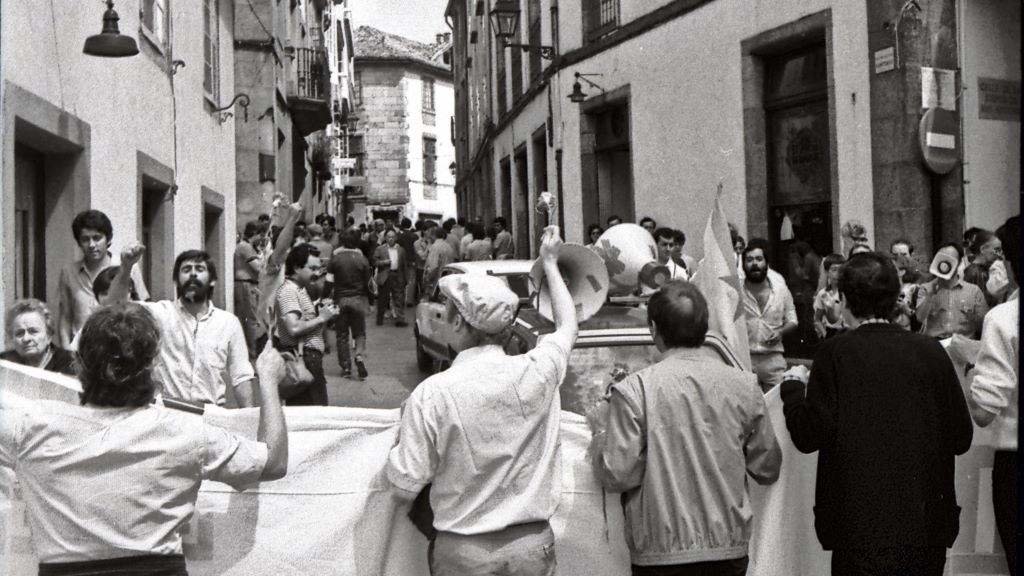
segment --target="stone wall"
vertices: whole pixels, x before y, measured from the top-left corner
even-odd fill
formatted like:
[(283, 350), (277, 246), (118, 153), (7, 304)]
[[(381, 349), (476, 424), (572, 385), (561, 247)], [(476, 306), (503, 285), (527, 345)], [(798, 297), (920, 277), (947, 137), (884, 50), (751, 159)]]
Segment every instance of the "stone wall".
[(357, 131), (364, 136), (366, 188), (366, 202), (370, 205), (386, 203), (403, 205), (409, 201), (409, 146), (406, 85), (403, 81), (404, 71), (398, 67), (382, 67), (376, 68), (357, 62), (356, 67), (361, 72), (362, 90), (362, 104), (357, 108), (358, 126)]

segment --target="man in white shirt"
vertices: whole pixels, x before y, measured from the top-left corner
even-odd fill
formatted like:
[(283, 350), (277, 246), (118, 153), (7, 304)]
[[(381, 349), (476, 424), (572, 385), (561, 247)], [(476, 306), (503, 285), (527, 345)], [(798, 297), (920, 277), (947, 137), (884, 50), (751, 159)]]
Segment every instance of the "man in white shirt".
[[(211, 298), (217, 279), (217, 271), (209, 254), (198, 250), (187, 250), (177, 256), (173, 270), (178, 296), (177, 300), (142, 303), (156, 319), (161, 331), (160, 353), (154, 371), (156, 381), (160, 384), (163, 395), (196, 403), (226, 404), (229, 383), (237, 406), (253, 406), (253, 380), (255, 376), (250, 360), (243, 330), (237, 317), (213, 305)], [(144, 246), (133, 245), (122, 254), (122, 268), (111, 288), (111, 301), (122, 302), (127, 301), (127, 278), (144, 251)]]
[(502, 575), (550, 576), (555, 574), (554, 537), (548, 522), (558, 505), (560, 472), (558, 449), (560, 401), (559, 390), (578, 329), (574, 306), (556, 263), (560, 244), (557, 226), (545, 229), (540, 255), (551, 292), (556, 329), (527, 354), (507, 356), (502, 347), (518, 306), (518, 298), (500, 279), (484, 274), (453, 274), (440, 279), (440, 287), (448, 300), (448, 314), (457, 338), (459, 353), (449, 369), (422, 382), (405, 403), (398, 442), (389, 455), (385, 471), (399, 500), (410, 502), (429, 484), (437, 538), (431, 543), (431, 575), (440, 576), (493, 573), (485, 568), (503, 565)]
[[(984, 318), (980, 351), (971, 378), (969, 401), (972, 416), (977, 426), (994, 428), (995, 453), (992, 471), (992, 497), (997, 529), (1003, 545), (1010, 574), (1016, 574), (1016, 545), (1018, 500), (1017, 495), (1018, 401), (1019, 387), (1019, 289), (1010, 296), (1010, 300), (991, 309)], [(996, 231), (1002, 243), (1003, 251), (1014, 277), (1018, 279), (1020, 229), (1018, 216), (1014, 216)]]
[(657, 255), (659, 264), (668, 268), (671, 280), (679, 279), (688, 281), (690, 277), (685, 267), (680, 265), (672, 258), (673, 252), (676, 246), (676, 235), (674, 230), (670, 228), (659, 228), (654, 232), (654, 236), (657, 246)]
[(76, 576), (101, 574), (186, 575), (180, 529), (194, 513), (200, 481), (210, 478), (241, 490), (256, 482), (279, 479), (286, 474), (288, 457), (287, 429), (276, 390), (284, 367), (269, 360), (260, 363), (260, 414), (256, 442), (204, 423), (202, 417), (151, 403), (157, 390), (151, 368), (160, 350), (161, 329), (140, 305), (133, 303), (102, 307), (93, 313), (83, 328), (80, 343), (82, 406), (50, 400), (0, 404), (0, 467), (13, 469), (23, 492), (41, 574)]

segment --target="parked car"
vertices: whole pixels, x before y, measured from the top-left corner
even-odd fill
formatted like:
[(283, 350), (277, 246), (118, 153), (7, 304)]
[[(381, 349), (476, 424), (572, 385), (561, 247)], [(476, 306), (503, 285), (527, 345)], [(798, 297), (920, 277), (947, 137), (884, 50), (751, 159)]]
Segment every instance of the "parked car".
[[(646, 309), (629, 302), (606, 304), (593, 316), (582, 323), (569, 360), (567, 373), (560, 389), (562, 409), (582, 415), (603, 396), (611, 385), (631, 373), (658, 362), (661, 358), (648, 327)], [(443, 301), (429, 308), (422, 304), (424, 310), (441, 311), (434, 319), (430, 333), (417, 333), (418, 358), (422, 358), (421, 369), (429, 371), (452, 361), (456, 353), (449, 344), (451, 332), (446, 330), (446, 317)], [(521, 307), (504, 350), (511, 355), (526, 353), (538, 344), (539, 339), (555, 330), (554, 323), (543, 317), (534, 307)], [(720, 335), (709, 333), (704, 347), (730, 365), (739, 366), (739, 361)]]
[[(417, 305), (414, 326), (414, 334), (416, 341), (417, 362), (421, 371), (428, 372), (433, 371), (437, 363), (449, 362), (455, 355), (450, 345), (452, 334), (446, 315), (446, 299), (437, 285), (431, 293)], [(456, 273), (477, 274), (489, 274), (503, 279), (512, 291), (519, 297), (521, 308), (530, 306), (530, 283), (529, 274), (534, 262), (533, 260), (490, 260), (452, 263), (444, 267), (440, 272), (441, 277)]]

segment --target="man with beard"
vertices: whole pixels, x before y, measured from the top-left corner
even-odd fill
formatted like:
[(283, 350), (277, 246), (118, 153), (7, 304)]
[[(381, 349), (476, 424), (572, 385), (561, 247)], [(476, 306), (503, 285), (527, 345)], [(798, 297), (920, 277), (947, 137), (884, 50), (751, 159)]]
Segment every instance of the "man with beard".
[(786, 367), (782, 337), (799, 327), (793, 298), (787, 286), (769, 275), (768, 260), (769, 243), (763, 238), (751, 238), (742, 253), (743, 268), (745, 275), (743, 297), (752, 366), (764, 392), (781, 383)]
[[(143, 304), (156, 320), (161, 332), (159, 356), (154, 369), (154, 378), (165, 396), (197, 403), (225, 404), (229, 382), (236, 402), (240, 407), (253, 406), (254, 371), (250, 362), (244, 334), (239, 320), (229, 312), (216, 308), (210, 299), (217, 281), (217, 270), (209, 254), (199, 250), (187, 250), (177, 256), (173, 270), (178, 298), (173, 301), (165, 300)], [(132, 245), (123, 252), (121, 270), (110, 289), (110, 301), (127, 302), (131, 271), (144, 252), (144, 246)]]

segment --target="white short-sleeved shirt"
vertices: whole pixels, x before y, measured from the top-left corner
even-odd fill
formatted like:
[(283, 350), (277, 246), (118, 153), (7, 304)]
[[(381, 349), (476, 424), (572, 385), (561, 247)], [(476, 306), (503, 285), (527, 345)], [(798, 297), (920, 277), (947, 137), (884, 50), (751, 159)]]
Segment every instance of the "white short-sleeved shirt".
[(42, 400), (34, 406), (0, 409), (0, 467), (13, 468), (26, 502), (35, 550), (40, 562), (73, 562), (149, 554), (181, 554), (182, 548), (179, 530), (193, 513), (201, 479), (224, 482), (240, 490), (259, 481), (267, 460), (267, 447), (261, 443), (239, 438), (223, 429), (205, 424), (200, 416), (155, 406), (136, 408), (102, 408)]
[(428, 378), (415, 389), (404, 406), (399, 441), (389, 454), (386, 470), (388, 478), (398, 489), (416, 493), (432, 482), (430, 497), (436, 530), (471, 535), (497, 531), (516, 524), (547, 520), (555, 513), (560, 491), (560, 467), (558, 449), (560, 402), (558, 388), (564, 377), (573, 341), (557, 333), (543, 338), (535, 349), (520, 356), (507, 356), (499, 346), (481, 346), (459, 353), (449, 370)]
[(1019, 340), (1019, 299), (1013, 299), (994, 308), (985, 316), (981, 341), (981, 349), (976, 361), (974, 375), (970, 385), (970, 394), (973, 401), (980, 408), (995, 415), (993, 426), (995, 438), (995, 448), (1003, 450), (1018, 450)]
[(142, 304), (157, 320), (161, 333), (160, 353), (154, 372), (154, 379), (161, 383), (163, 395), (201, 403), (224, 404), (227, 384), (237, 387), (255, 377), (241, 325), (237, 317), (210, 304), (208, 312), (198, 318), (185, 310), (180, 300), (164, 301)]

